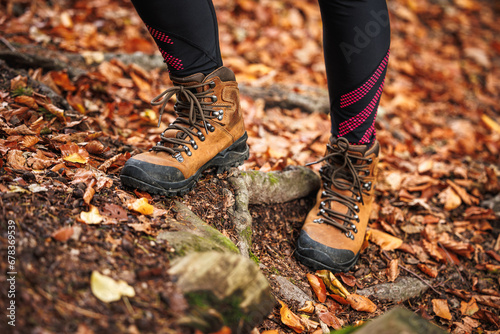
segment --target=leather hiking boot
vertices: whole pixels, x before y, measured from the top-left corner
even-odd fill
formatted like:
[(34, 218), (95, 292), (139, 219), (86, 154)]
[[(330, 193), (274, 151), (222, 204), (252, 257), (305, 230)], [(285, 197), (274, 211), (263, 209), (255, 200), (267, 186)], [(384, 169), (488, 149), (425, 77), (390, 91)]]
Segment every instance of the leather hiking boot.
[(376, 179), (376, 166), (378, 162), (379, 146), (378, 140), (370, 147), (363, 145), (350, 145), (345, 138), (331, 138), (325, 156), (317, 162), (326, 161), (320, 170), (322, 185), (317, 195), (316, 204), (307, 216), (299, 236), (297, 243), (296, 255), (301, 262), (314, 270), (327, 269), (334, 272), (347, 271), (356, 263), (364, 240), (372, 204), (374, 199), (374, 187)]
[(240, 107), (238, 86), (233, 72), (224, 66), (207, 75), (199, 73), (183, 78), (171, 77), (174, 85), (152, 100), (152, 105), (160, 105), (160, 118), (169, 99), (175, 94), (177, 101), (174, 107), (178, 118), (162, 132), (160, 141), (148, 152), (136, 155), (128, 160), (122, 170), (120, 177), (124, 185), (152, 193), (170, 196), (183, 195), (192, 189), (204, 170), (214, 167), (218, 173), (240, 165), (249, 157), (249, 150), (246, 142), (247, 138)]

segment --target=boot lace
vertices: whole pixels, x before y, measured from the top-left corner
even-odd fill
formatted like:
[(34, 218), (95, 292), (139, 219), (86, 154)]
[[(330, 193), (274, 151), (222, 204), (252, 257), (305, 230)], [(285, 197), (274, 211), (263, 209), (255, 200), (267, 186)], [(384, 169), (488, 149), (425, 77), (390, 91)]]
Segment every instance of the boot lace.
[[(215, 127), (211, 124), (216, 123), (223, 126), (222, 122), (224, 109), (214, 110), (213, 103), (217, 102), (217, 97), (214, 93), (215, 82), (209, 82), (186, 87), (182, 85), (174, 86), (167, 89), (151, 101), (153, 106), (160, 105), (160, 110), (158, 126), (160, 126), (162, 115), (169, 100), (175, 95), (177, 100), (174, 109), (178, 117), (160, 134), (160, 141), (150, 150), (154, 151), (163, 151), (169, 153), (180, 162), (184, 160), (180, 152), (184, 152), (189, 156), (193, 155), (190, 148), (198, 150), (197, 140), (204, 141), (206, 135), (215, 131)], [(177, 130), (176, 136), (170, 138), (165, 136), (165, 132), (169, 130)], [(209, 88), (198, 93), (197, 88), (203, 88), (209, 84)], [(227, 107), (227, 105), (219, 105), (216, 107)], [(210, 98), (210, 101), (205, 101), (206, 98)]]
[[(348, 238), (354, 239), (354, 233), (357, 233), (357, 228), (354, 222), (359, 222), (359, 203), (363, 204), (363, 196), (368, 196), (372, 185), (370, 181), (366, 182), (364, 177), (370, 175), (369, 165), (372, 163), (372, 159), (349, 154), (350, 143), (343, 137), (337, 139), (336, 148), (327, 143), (327, 155), (315, 162), (306, 165), (310, 165), (326, 161), (325, 165), (320, 169), (320, 173), (324, 188), (322, 193), (319, 214), (320, 218), (314, 220), (315, 223), (326, 223), (343, 231)], [(332, 209), (332, 202), (336, 202), (348, 208), (346, 215)], [(353, 195), (345, 195), (335, 190), (348, 191)]]

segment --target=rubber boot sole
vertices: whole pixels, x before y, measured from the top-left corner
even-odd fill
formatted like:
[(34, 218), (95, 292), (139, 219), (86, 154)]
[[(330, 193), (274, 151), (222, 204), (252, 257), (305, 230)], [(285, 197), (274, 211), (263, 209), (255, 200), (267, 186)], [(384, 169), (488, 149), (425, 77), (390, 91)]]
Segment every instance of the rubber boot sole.
[(159, 186), (158, 183), (152, 184), (125, 174), (119, 175), (123, 185), (153, 194), (158, 194), (170, 197), (175, 196), (182, 196), (192, 190), (204, 171), (210, 168), (216, 168), (215, 172), (218, 174), (226, 171), (233, 167), (237, 167), (243, 164), (249, 157), (249, 149), (246, 142), (248, 137), (246, 131), (245, 134), (226, 149), (220, 152), (196, 171), (196, 173), (187, 179), (177, 182), (172, 182), (166, 187)]

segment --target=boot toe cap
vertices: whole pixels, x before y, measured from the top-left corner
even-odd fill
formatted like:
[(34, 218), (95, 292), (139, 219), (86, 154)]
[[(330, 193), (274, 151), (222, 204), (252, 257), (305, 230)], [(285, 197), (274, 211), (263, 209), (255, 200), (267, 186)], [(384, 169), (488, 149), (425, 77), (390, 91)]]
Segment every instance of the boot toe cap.
[(174, 167), (154, 164), (137, 159), (131, 158), (125, 163), (120, 175), (122, 182), (127, 185), (137, 187), (137, 183), (145, 183), (151, 186), (162, 188), (169, 188), (174, 183), (181, 182), (186, 179), (180, 170)]
[(343, 272), (347, 271), (356, 263), (359, 256), (359, 252), (356, 254), (350, 250), (344, 249), (338, 249), (326, 246), (317, 241), (313, 240), (304, 230), (302, 230), (297, 241), (297, 248), (296, 252), (297, 256), (302, 263), (314, 270), (327, 269), (336, 272)]

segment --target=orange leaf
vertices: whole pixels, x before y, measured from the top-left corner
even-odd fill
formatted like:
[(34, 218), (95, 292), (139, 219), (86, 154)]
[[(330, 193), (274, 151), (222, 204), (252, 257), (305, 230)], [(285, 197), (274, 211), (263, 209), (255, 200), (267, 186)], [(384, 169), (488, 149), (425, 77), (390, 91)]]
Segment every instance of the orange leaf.
[(371, 313), (375, 312), (377, 308), (377, 306), (370, 300), (367, 297), (356, 294), (349, 294), (351, 295), (347, 296), (346, 300), (350, 303), (351, 307), (357, 311), (361, 311)]
[(379, 246), (382, 250), (386, 250), (387, 251), (396, 249), (401, 246), (403, 242), (402, 240), (398, 238), (381, 231), (373, 229), (371, 229), (370, 232), (370, 241), (371, 241)]
[(449, 310), (447, 300), (443, 299), (433, 299), (432, 302), (433, 306), (433, 310), (436, 315), (442, 318), (447, 320), (451, 320), (452, 316)]
[(397, 259), (392, 259), (389, 264), (389, 265), (386, 270), (386, 275), (388, 279), (389, 282), (394, 282), (395, 280), (399, 275), (399, 268), (398, 263), (399, 265), (399, 260)]
[(444, 204), (444, 208), (446, 211), (450, 211), (455, 209), (459, 207), (461, 205), (462, 201), (460, 196), (450, 187), (448, 187), (438, 195), (438, 197), (441, 203)]
[(61, 242), (65, 242), (69, 240), (73, 234), (75, 232), (74, 231), (73, 227), (64, 227), (60, 229), (59, 229), (53, 233), (52, 234), (51, 236), (56, 240)]
[(301, 322), (301, 321), (300, 317), (293, 313), (284, 302), (278, 300), (281, 305), (280, 314), (282, 323), (294, 330), (297, 333), (302, 333), (305, 329)]
[(438, 271), (434, 268), (432, 268), (424, 264), (420, 263), (416, 265), (420, 270), (429, 276), (433, 278), (437, 277), (438, 273)]
[(327, 307), (321, 304), (317, 304), (316, 307), (316, 313), (319, 319), (322, 321), (327, 325), (334, 328), (336, 330), (337, 330), (341, 329), (343, 324), (342, 323), (335, 315), (328, 311)]
[(140, 198), (129, 204), (128, 207), (129, 209), (145, 215), (150, 215), (154, 212), (154, 207), (147, 202), (149, 201), (145, 198)]
[(318, 299), (321, 303), (325, 302), (326, 298), (326, 288), (324, 282), (320, 278), (315, 275), (311, 274), (306, 274), (307, 278), (310, 284)]
[(344, 298), (338, 295), (334, 294), (329, 294), (328, 296), (332, 298), (334, 300), (343, 305), (349, 305), (350, 303)]
[(345, 284), (351, 287), (354, 287), (356, 283), (356, 278), (352, 275), (340, 272), (339, 274), (341, 278), (344, 283)]
[(88, 184), (84, 194), (83, 197), (84, 202), (88, 205), (90, 205), (90, 201), (91, 201), (95, 193), (94, 186), (96, 184), (96, 180), (94, 179), (92, 179)]
[(471, 316), (478, 311), (479, 311), (479, 308), (474, 298), (471, 298), (471, 299), (468, 303), (463, 301), (462, 300), (460, 310), (463, 315)]
[(306, 301), (304, 304), (305, 305), (301, 308), (297, 310), (300, 312), (313, 313), (314, 311), (314, 306), (312, 301)]

